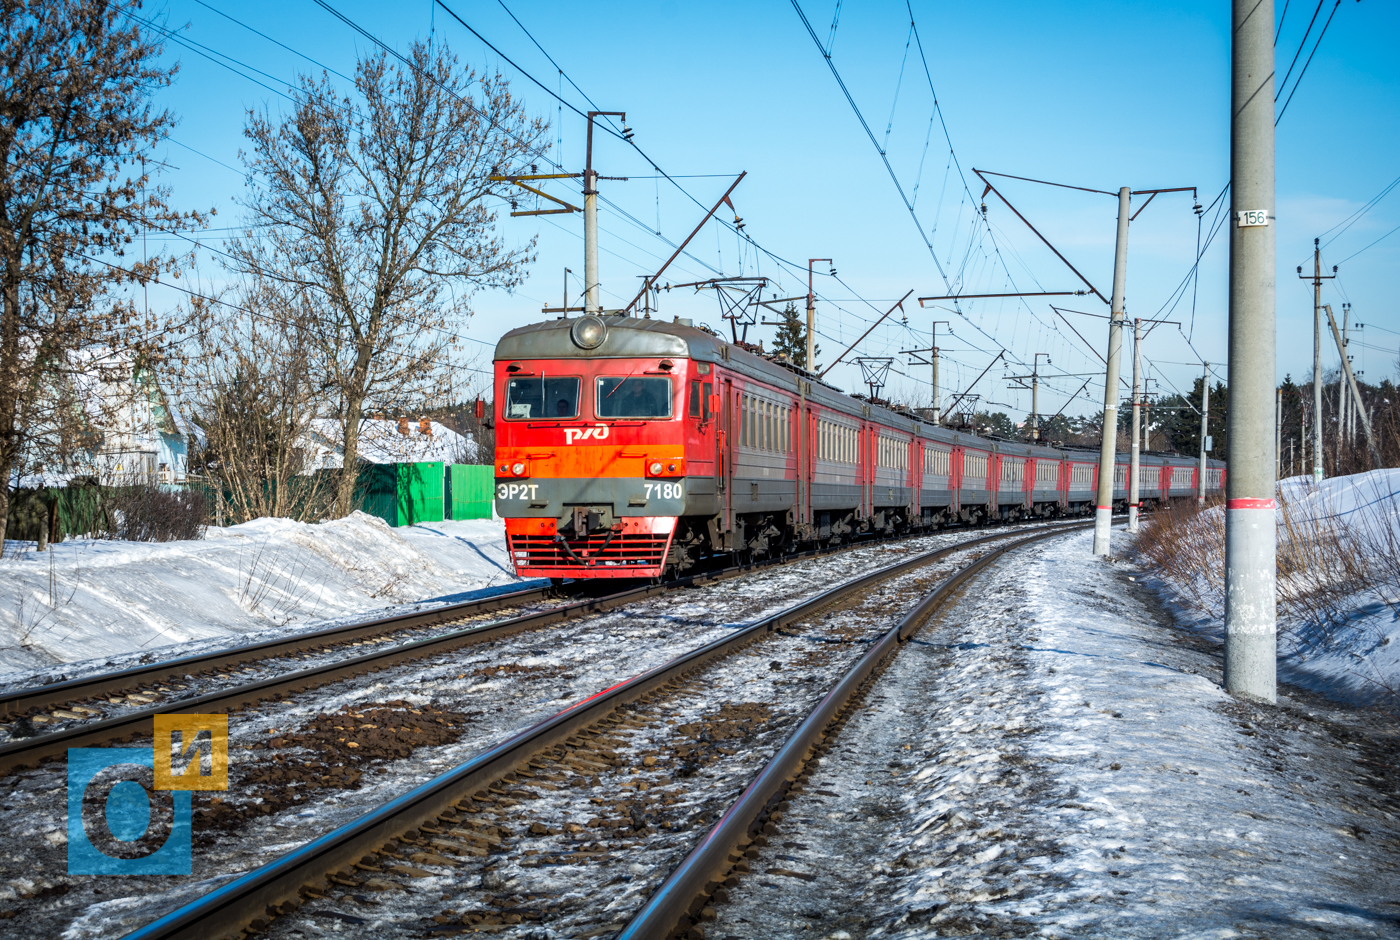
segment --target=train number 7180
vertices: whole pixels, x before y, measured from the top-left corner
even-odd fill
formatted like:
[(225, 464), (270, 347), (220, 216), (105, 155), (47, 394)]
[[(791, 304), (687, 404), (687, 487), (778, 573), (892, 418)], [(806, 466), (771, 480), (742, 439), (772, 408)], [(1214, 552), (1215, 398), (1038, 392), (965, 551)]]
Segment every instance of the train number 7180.
[(651, 499), (654, 494), (657, 498), (668, 499), (677, 499), (683, 497), (683, 485), (680, 481), (673, 483), (646, 483), (646, 498)]

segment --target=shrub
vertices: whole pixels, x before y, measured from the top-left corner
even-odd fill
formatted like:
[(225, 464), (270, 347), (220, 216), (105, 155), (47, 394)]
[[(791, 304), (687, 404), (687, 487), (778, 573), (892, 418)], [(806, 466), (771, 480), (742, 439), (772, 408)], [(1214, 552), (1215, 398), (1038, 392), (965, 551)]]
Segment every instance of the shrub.
[(105, 504), (108, 537), (121, 540), (154, 542), (199, 539), (203, 537), (208, 508), (204, 493), (193, 489), (163, 489), (157, 486), (135, 486), (120, 489), (106, 499)]

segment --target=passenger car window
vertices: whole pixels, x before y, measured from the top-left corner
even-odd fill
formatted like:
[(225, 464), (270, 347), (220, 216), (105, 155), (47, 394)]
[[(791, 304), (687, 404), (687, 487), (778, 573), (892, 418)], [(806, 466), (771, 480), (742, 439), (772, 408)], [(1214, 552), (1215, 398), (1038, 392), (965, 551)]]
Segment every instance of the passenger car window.
[(601, 377), (597, 378), (596, 413), (599, 418), (667, 418), (671, 416), (672, 398), (672, 384), (669, 378), (632, 376), (628, 377)]
[(505, 417), (509, 419), (527, 419), (531, 420), (576, 418), (579, 414), (580, 380), (576, 377), (518, 377), (507, 381)]

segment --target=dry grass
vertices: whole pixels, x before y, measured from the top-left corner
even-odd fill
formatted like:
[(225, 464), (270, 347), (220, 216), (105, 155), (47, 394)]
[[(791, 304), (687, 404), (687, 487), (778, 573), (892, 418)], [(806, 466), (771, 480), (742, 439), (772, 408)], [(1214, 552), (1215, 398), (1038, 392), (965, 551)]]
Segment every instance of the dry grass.
[[(1338, 628), (1353, 617), (1361, 594), (1374, 594), (1394, 610), (1400, 610), (1400, 540), (1391, 521), (1396, 506), (1388, 493), (1378, 493), (1374, 501), (1344, 515), (1321, 515), (1297, 501), (1280, 494), (1277, 560), (1279, 626), (1304, 647), (1325, 646)], [(1201, 505), (1185, 500), (1146, 518), (1134, 548), (1140, 560), (1175, 587), (1185, 605), (1215, 620), (1224, 618), (1224, 498), (1215, 497)]]

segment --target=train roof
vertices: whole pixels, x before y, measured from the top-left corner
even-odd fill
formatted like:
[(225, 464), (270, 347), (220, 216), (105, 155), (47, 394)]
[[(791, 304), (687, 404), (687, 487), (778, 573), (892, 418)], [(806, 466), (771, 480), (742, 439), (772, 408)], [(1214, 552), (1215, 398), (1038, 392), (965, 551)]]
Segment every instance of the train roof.
[[(805, 396), (823, 406), (856, 418), (876, 418), (884, 425), (950, 444), (966, 444), (1024, 456), (1061, 454), (1075, 449), (1021, 442), (995, 441), (971, 433), (925, 423), (922, 417), (850, 396), (794, 364), (776, 362), (746, 350), (679, 318), (670, 322), (659, 319), (610, 315), (602, 317), (607, 328), (603, 344), (593, 349), (582, 349), (573, 342), (570, 332), (577, 319), (563, 318), (531, 324), (507, 332), (497, 344), (494, 360), (540, 359), (683, 358), (712, 363), (724, 363), (727, 368), (760, 382), (796, 392), (799, 382), (806, 383)], [(1193, 458), (1152, 455), (1171, 462), (1194, 462)], [(1210, 466), (1224, 466), (1220, 461), (1210, 461)]]

